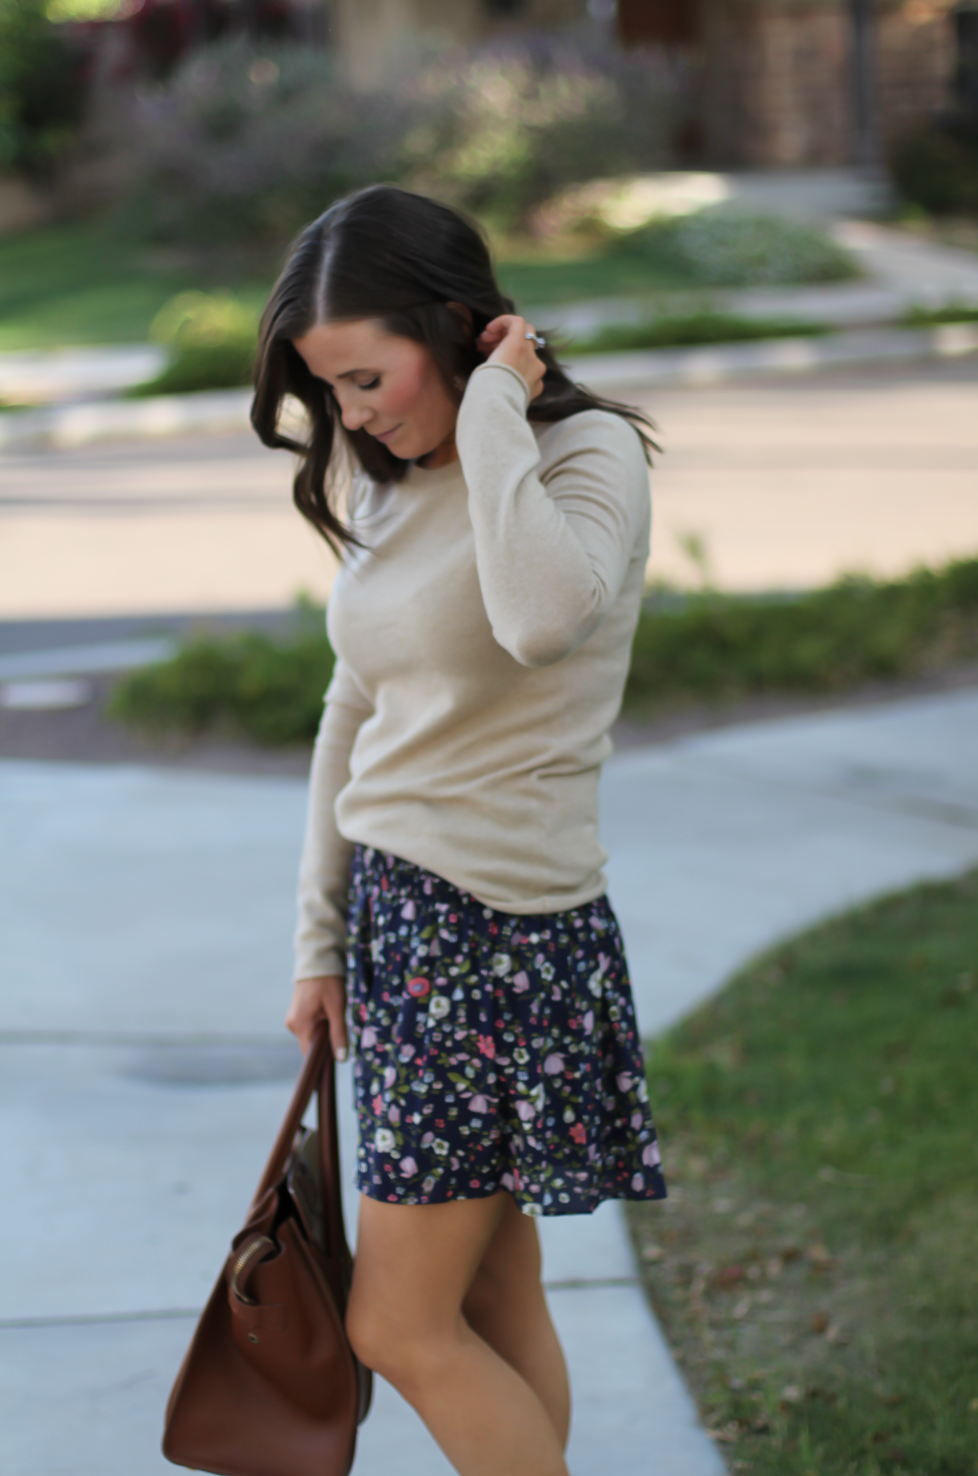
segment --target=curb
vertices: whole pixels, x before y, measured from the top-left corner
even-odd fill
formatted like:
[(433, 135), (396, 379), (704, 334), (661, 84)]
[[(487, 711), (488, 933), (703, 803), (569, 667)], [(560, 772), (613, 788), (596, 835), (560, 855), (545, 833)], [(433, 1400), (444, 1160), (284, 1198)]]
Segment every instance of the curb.
[(788, 338), (694, 348), (590, 356), (571, 360), (569, 367), (593, 388), (633, 390), (656, 386), (708, 386), (744, 376), (763, 374), (808, 374), (826, 368), (960, 357), (978, 351), (978, 324), (962, 323), (923, 329), (890, 329), (839, 333), (816, 338)]
[(159, 439), (193, 433), (229, 433), (248, 429), (252, 391), (242, 389), (156, 397), (130, 401), (120, 400), (6, 413), (0, 416), (0, 450), (18, 450), (41, 446), (65, 450), (109, 439)]
[[(921, 329), (886, 329), (835, 333), (817, 338), (790, 338), (700, 347), (582, 356), (568, 359), (569, 371), (595, 389), (639, 390), (654, 387), (710, 386), (741, 377), (763, 374), (808, 374), (825, 368), (934, 360), (964, 356), (978, 351), (978, 323), (956, 323)], [(157, 439), (187, 434), (240, 432), (249, 429), (250, 390), (245, 389), (97, 403), (0, 414), (0, 452), (43, 447), (69, 449), (109, 439)]]

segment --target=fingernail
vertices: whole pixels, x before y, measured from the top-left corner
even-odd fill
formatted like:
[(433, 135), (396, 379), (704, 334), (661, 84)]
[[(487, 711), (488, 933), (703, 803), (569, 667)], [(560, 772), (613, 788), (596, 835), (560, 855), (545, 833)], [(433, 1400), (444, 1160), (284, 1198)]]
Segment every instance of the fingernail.
[(339, 1062), (346, 1062), (348, 1055), (347, 1047), (341, 1046), (336, 1049), (335, 1053), (335, 1059)]

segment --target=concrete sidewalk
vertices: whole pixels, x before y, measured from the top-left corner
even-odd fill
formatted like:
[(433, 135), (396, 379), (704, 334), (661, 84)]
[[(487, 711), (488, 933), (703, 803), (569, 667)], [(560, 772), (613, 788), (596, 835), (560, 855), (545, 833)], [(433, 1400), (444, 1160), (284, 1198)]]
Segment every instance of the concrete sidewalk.
[[(296, 1053), (279, 1026), (287, 995), (295, 868), (305, 791), (299, 782), (7, 762), (0, 767), (2, 933), (6, 985), (0, 1029), (0, 1136), (11, 1205), (0, 1289), (0, 1414), (5, 1434), (4, 1476), (146, 1476), (165, 1467), (157, 1448), (163, 1402), (199, 1308), (219, 1267), (287, 1097)], [(603, 780), (603, 821), (612, 891), (628, 939), (642, 1030), (659, 1030), (708, 995), (748, 954), (832, 910), (923, 877), (947, 877), (978, 861), (978, 693), (968, 692), (724, 731), (613, 759)], [(569, 1355), (577, 1401), (569, 1465), (574, 1475), (720, 1476), (721, 1462), (704, 1434), (639, 1289), (618, 1209), (607, 1205), (595, 1217), (543, 1222), (548, 1293)], [(410, 1410), (383, 1385), (356, 1466), (366, 1476), (439, 1476), (448, 1469)], [(352, 1158), (349, 1080), (343, 1079), (345, 1161)]]

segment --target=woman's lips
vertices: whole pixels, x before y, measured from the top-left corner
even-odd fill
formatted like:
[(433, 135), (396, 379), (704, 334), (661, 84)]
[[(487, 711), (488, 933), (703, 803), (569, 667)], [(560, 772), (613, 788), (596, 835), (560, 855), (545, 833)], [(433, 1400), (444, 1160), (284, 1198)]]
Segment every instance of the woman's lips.
[(397, 425), (391, 429), (382, 433), (373, 433), (375, 438), (381, 441), (386, 441), (389, 439), (401, 429), (401, 425)]

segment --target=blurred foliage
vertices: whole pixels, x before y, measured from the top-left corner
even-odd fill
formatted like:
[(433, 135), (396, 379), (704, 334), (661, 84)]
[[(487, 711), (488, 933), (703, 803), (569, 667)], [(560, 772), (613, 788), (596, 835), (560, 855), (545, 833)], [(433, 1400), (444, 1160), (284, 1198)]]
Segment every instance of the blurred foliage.
[(69, 42), (48, 19), (43, 0), (0, 0), (0, 170), (18, 170), (34, 175), (48, 175), (73, 139), (82, 117), (84, 101), (81, 62)]
[(158, 376), (130, 390), (130, 397), (232, 388), (247, 384), (251, 379), (257, 332), (257, 319), (253, 310), (232, 295), (186, 291), (171, 299), (158, 313), (150, 329), (151, 339), (166, 345), (170, 352), (170, 361)]
[(197, 734), (211, 728), (244, 735), (263, 745), (284, 745), (306, 741), (316, 734), (333, 665), (332, 653), (318, 621), (304, 625), (292, 640), (277, 641), (256, 632), (220, 639), (200, 635), (188, 641), (172, 661), (128, 675), (117, 686), (110, 701), (110, 716), (149, 732)]
[[(724, 596), (705, 590), (697, 596), (654, 598), (641, 613), (625, 695), (625, 708), (640, 717), (689, 699), (719, 702), (758, 693), (841, 690), (872, 679), (893, 678), (946, 665), (978, 654), (978, 559), (955, 563), (938, 572), (922, 570), (899, 582), (848, 580), (790, 601)], [(215, 726), (242, 733), (261, 743), (306, 743), (315, 736), (332, 659), (319, 617), (308, 612), (298, 636), (283, 643), (255, 633), (223, 640), (200, 637), (188, 643), (172, 661), (122, 679), (115, 691), (111, 715), (143, 729), (195, 733)], [(708, 573), (706, 554), (689, 550), (705, 578)]]
[(773, 692), (829, 692), (876, 680), (904, 677), (978, 656), (978, 561), (956, 561), (939, 571), (921, 569), (902, 581), (879, 582), (853, 577), (796, 598), (765, 601), (717, 594), (707, 589), (677, 609), (646, 610), (636, 631), (625, 705), (649, 710), (671, 698), (697, 698), (715, 701)]
[(827, 331), (823, 326), (812, 322), (745, 318), (729, 314), (705, 311), (686, 315), (662, 315), (637, 324), (611, 324), (584, 338), (575, 339), (573, 349), (575, 353), (617, 352), (622, 351), (818, 335)]
[(0, 350), (90, 343), (145, 342), (160, 310), (180, 292), (220, 281), (225, 291), (233, 284), (235, 298), (246, 305), (256, 321), (268, 293), (268, 282), (232, 272), (225, 260), (201, 261), (131, 239), (114, 214), (77, 222), (63, 223), (0, 238)]
[(547, 193), (591, 174), (663, 164), (678, 86), (665, 69), (613, 50), (547, 37), (470, 51), (419, 52), (370, 93), (353, 89), (334, 54), (297, 44), (254, 45), (238, 37), (201, 49), (179, 66), (169, 79), (141, 97), (138, 140), (145, 182), (135, 213), (156, 237), (197, 242), (249, 242), (277, 248), (341, 194), (376, 180), (400, 181), (507, 224), (516, 223)]
[(624, 238), (634, 247), (643, 245), (659, 252), (670, 248), (705, 284), (719, 286), (771, 286), (843, 280), (860, 274), (854, 256), (817, 226), (731, 204), (722, 204), (703, 208), (675, 218), (654, 220)]
[(935, 215), (978, 215), (978, 137), (964, 128), (958, 129), (953, 126), (943, 128), (928, 126), (907, 135), (892, 151), (891, 165), (895, 184), (903, 199)]
[(978, 321), (978, 305), (951, 302), (935, 309), (919, 307), (910, 308), (903, 320), (906, 326), (915, 327), (937, 326), (942, 324), (969, 323)]
[(728, 1468), (770, 1476), (967, 1476), (975, 1470), (978, 1369), (978, 1265), (974, 1253), (978, 1198), (978, 1159), (973, 1128), (978, 1110), (974, 1049), (978, 1006), (978, 873), (921, 886), (830, 920), (753, 961), (719, 994), (649, 1048), (649, 1093), (660, 1131), (669, 1200), (627, 1207), (649, 1292), (711, 1432), (724, 1443)]

